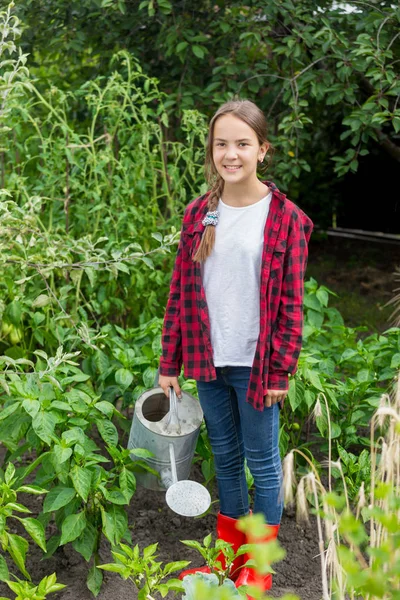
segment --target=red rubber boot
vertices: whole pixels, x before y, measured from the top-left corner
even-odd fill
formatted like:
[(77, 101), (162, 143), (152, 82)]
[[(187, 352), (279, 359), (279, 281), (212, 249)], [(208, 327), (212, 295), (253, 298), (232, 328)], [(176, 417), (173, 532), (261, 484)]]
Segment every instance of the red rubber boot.
[[(218, 539), (221, 539), (231, 544), (234, 552), (236, 553), (240, 546), (245, 543), (245, 534), (235, 528), (238, 520), (224, 515), (219, 512), (217, 516), (217, 525), (216, 530)], [(210, 567), (206, 566), (183, 570), (178, 576), (181, 581), (184, 576), (198, 572), (203, 573), (210, 573)], [(231, 568), (233, 575), (232, 579), (235, 580), (238, 576), (240, 572), (239, 567), (244, 564), (244, 555), (235, 558)], [(223, 569), (227, 568), (226, 567), (225, 559), (223, 553), (221, 552), (218, 559), (221, 563)]]
[[(258, 575), (252, 567), (243, 567), (235, 581), (235, 586), (237, 588), (243, 585), (250, 585), (255, 586), (264, 591), (271, 589), (272, 585), (272, 575), (269, 573), (265, 575)], [(246, 543), (258, 543), (270, 541), (276, 539), (278, 535), (280, 525), (267, 525), (266, 527), (267, 531), (265, 537), (261, 538), (254, 538), (246, 537)], [(251, 554), (244, 554), (244, 565), (248, 560), (252, 558)], [(254, 600), (251, 596), (247, 595), (247, 600)]]

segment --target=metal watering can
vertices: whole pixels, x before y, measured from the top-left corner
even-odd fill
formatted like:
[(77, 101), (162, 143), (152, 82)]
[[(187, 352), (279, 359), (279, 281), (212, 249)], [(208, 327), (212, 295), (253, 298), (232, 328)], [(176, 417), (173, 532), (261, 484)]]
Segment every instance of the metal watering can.
[(188, 480), (203, 415), (199, 402), (187, 392), (182, 391), (182, 400), (177, 399), (175, 390), (170, 386), (169, 400), (160, 386), (146, 391), (137, 399), (127, 448), (144, 448), (152, 452), (154, 456), (144, 461), (160, 474), (160, 479), (147, 471), (135, 474), (138, 483), (149, 490), (166, 491), (166, 502), (173, 511), (182, 516), (197, 516), (205, 512), (211, 504), (211, 498), (207, 489), (199, 483)]

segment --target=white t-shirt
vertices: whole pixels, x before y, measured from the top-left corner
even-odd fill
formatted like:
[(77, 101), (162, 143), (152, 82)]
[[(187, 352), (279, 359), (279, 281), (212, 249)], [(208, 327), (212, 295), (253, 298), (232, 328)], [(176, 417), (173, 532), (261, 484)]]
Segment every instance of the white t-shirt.
[(272, 196), (271, 192), (253, 205), (242, 207), (233, 207), (226, 204), (220, 199), (218, 204), (219, 218), (215, 233), (215, 244), (210, 255), (204, 263), (200, 263), (202, 279), (209, 313), (214, 366), (252, 366), (259, 334), (260, 320), (260, 277), (265, 225)]

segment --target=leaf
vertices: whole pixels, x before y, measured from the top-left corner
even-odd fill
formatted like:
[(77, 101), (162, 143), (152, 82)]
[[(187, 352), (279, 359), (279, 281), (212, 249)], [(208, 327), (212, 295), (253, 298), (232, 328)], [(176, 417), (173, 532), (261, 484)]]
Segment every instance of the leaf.
[(393, 368), (397, 369), (400, 365), (400, 353), (393, 354), (391, 362), (390, 367)]
[(112, 422), (107, 420), (100, 420), (100, 419), (95, 421), (99, 432), (102, 438), (108, 446), (118, 446), (118, 432), (116, 428)]
[(185, 49), (188, 46), (188, 42), (184, 41), (181, 41), (183, 42), (178, 43), (175, 49), (176, 53), (178, 53)]
[(106, 511), (102, 506), (101, 508), (103, 532), (111, 544), (116, 545), (119, 543), (126, 530), (128, 525), (126, 512), (122, 507), (115, 505), (111, 505)]
[(2, 410), (0, 413), (0, 421), (1, 421), (5, 419), (16, 411), (19, 407), (20, 406), (18, 402), (14, 402), (14, 403), (3, 409)]
[(288, 397), (290, 405), (293, 411), (302, 404), (304, 396), (304, 385), (301, 380), (297, 380), (292, 378), (289, 384), (289, 388)]
[(9, 579), (10, 577), (8, 569), (7, 564), (3, 556), (0, 553), (0, 581), (4, 581)]
[(75, 465), (70, 472), (70, 476), (75, 489), (84, 501), (87, 502), (90, 490), (92, 477), (92, 473), (89, 469), (85, 468)]
[(26, 399), (22, 402), (22, 406), (27, 413), (33, 418), (37, 415), (39, 411), (41, 406), (39, 401), (35, 399)]
[(62, 537), (58, 534), (51, 537), (47, 540), (47, 551), (43, 558), (43, 559), (47, 559), (51, 557), (59, 546), (59, 543), (61, 538)]
[(87, 522), (87, 524), (84, 530), (81, 535), (77, 539), (72, 542), (72, 545), (75, 550), (82, 555), (88, 563), (95, 549), (96, 540), (97, 536), (97, 531), (91, 522)]
[(48, 295), (44, 294), (40, 294), (32, 303), (32, 308), (40, 308), (45, 306), (51, 302), (51, 298)]
[(29, 494), (38, 495), (47, 494), (48, 490), (32, 484), (26, 484), (28, 485), (23, 485), (19, 487), (16, 491), (19, 492), (24, 492)]
[(133, 473), (131, 472), (124, 466), (121, 471), (119, 478), (119, 485), (127, 503), (129, 503), (136, 490), (136, 479)]
[(130, 454), (136, 456), (136, 457), (145, 459), (154, 457), (154, 453), (149, 450), (141, 448), (131, 448), (130, 450)]
[(315, 388), (323, 392), (324, 392), (324, 389), (321, 383), (320, 378), (317, 372), (310, 369), (307, 369), (307, 371), (306, 375), (309, 380)]
[(316, 293), (316, 296), (322, 305), (322, 306), (326, 307), (328, 306), (329, 296), (328, 292), (327, 291), (322, 289), (318, 289)]
[(55, 459), (58, 464), (59, 465), (60, 465), (68, 460), (72, 454), (72, 448), (66, 448), (64, 447), (60, 444), (55, 444), (53, 448), (53, 454)]
[(114, 411), (114, 405), (111, 403), (107, 401), (100, 401), (95, 404), (95, 408), (104, 414), (110, 419), (113, 415)]
[(31, 511), (26, 507), (18, 503), (12, 502), (10, 502), (6, 504), (6, 508), (9, 508), (13, 510), (13, 511), (22, 512), (26, 512), (31, 513)]
[(131, 372), (127, 369), (121, 368), (116, 371), (115, 375), (115, 379), (116, 383), (125, 389), (131, 384), (133, 380), (133, 376)]
[(43, 506), (43, 512), (46, 513), (50, 512), (55, 511), (69, 504), (75, 496), (76, 492), (74, 488), (63, 487), (61, 486), (56, 486), (50, 490), (45, 499)]
[(184, 568), (190, 564), (190, 561), (176, 561), (174, 562), (168, 563), (164, 568), (163, 572), (164, 576), (168, 575), (173, 572), (184, 569)]
[(81, 512), (67, 516), (65, 520), (63, 521), (61, 529), (62, 533), (61, 534), (60, 546), (72, 541), (79, 537), (85, 528), (87, 524), (85, 514), (82, 510)]
[(55, 425), (55, 420), (53, 416), (49, 413), (44, 411), (40, 411), (32, 420), (32, 426), (35, 432), (41, 440), (43, 440), (46, 444), (50, 445), (53, 437)]
[(192, 48), (193, 54), (199, 58), (201, 58), (201, 60), (204, 56), (204, 50), (201, 46), (195, 45), (193, 45)]
[(18, 535), (8, 533), (8, 550), (16, 565), (26, 578), (30, 580), (30, 576), (25, 567), (26, 554), (28, 550), (29, 546), (28, 542), (25, 539)]
[(89, 571), (88, 576), (86, 582), (88, 588), (92, 593), (96, 598), (100, 591), (103, 580), (103, 575), (100, 569), (97, 568), (94, 564)]
[(17, 518), (22, 523), (24, 527), (27, 532), (40, 548), (45, 552), (47, 551), (46, 546), (45, 533), (44, 528), (41, 522), (36, 519), (29, 517), (25, 518)]

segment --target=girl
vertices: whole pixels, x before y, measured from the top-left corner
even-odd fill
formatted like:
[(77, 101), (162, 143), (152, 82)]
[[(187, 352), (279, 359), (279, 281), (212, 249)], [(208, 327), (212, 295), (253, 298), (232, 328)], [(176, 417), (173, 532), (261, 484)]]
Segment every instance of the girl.
[[(249, 513), (248, 496), (244, 465), (246, 459), (255, 483), (254, 512), (262, 512), (266, 521), (265, 539), (277, 538), (283, 507), (281, 494), (282, 472), (278, 445), (279, 412), (288, 391), (288, 375), (296, 372), (302, 339), (304, 278), (308, 253), (307, 246), (313, 227), (311, 219), (270, 181), (260, 181), (257, 176), (257, 163), (262, 163), (270, 147), (264, 114), (252, 101), (234, 100), (223, 104), (211, 119), (206, 152), (205, 171), (210, 191), (191, 202), (185, 210), (163, 327), (159, 383), (168, 398), (171, 385), (179, 398), (181, 394), (178, 378), (184, 363), (184, 377), (195, 379), (215, 462), (220, 506), (217, 518), (217, 536), (232, 544), (235, 552), (241, 544), (252, 542), (236, 529), (237, 518)], [(259, 579), (251, 567), (238, 568), (250, 558), (245, 555), (236, 560), (230, 573), (237, 586), (255, 584), (267, 591), (272, 585), (271, 574)], [(195, 571), (209, 571), (207, 567), (182, 572), (180, 577)]]

